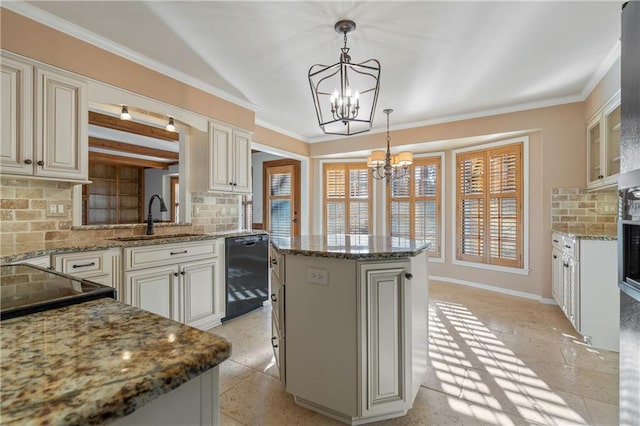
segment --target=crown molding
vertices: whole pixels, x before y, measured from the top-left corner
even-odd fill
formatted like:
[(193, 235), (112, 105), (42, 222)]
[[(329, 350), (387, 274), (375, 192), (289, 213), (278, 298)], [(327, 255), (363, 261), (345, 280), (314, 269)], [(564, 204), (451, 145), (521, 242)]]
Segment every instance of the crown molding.
[(279, 133), (306, 143), (309, 143), (309, 139), (303, 136), (272, 124), (256, 118), (254, 123), (257, 125)]
[(609, 51), (589, 80), (581, 92), (582, 100), (586, 100), (596, 86), (608, 72), (614, 64), (621, 56), (621, 41), (618, 39), (610, 49)]
[(260, 107), (247, 100), (238, 97), (166, 65), (145, 56), (61, 18), (27, 3), (21, 0), (2, 2), (2, 7), (24, 16), (37, 22), (109, 52), (115, 54), (140, 65), (196, 88), (215, 96), (238, 105), (255, 112)]

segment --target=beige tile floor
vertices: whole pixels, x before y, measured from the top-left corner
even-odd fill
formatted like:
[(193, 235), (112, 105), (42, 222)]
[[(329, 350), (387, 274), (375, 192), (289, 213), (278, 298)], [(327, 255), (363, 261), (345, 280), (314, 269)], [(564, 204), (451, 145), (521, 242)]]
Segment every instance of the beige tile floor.
[[(429, 372), (420, 389), (412, 410), (404, 417), (376, 423), (382, 425), (507, 425), (535, 424), (556, 425), (582, 424), (595, 425), (618, 425), (618, 354), (589, 347), (577, 339), (577, 334), (557, 306), (550, 306), (534, 301), (452, 284), (432, 282), (430, 288)], [(221, 365), (221, 413), (223, 425), (340, 425), (336, 421), (298, 406), (282, 388), (278, 379), (270, 344), (270, 307), (264, 307), (210, 330), (215, 333), (227, 337), (233, 344), (232, 356)]]

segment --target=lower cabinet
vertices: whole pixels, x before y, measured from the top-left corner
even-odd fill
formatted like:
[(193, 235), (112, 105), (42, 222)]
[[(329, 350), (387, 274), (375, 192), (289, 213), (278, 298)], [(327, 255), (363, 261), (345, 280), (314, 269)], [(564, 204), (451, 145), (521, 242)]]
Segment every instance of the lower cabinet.
[(282, 254), (278, 257), (272, 255), (272, 307), (272, 341), (281, 379), (285, 381), (285, 390), (292, 394), (297, 404), (349, 424), (360, 424), (401, 416), (411, 408), (427, 370), (428, 352), (428, 288), (427, 253), (423, 252), (413, 257), (393, 260), (361, 260)]
[(586, 342), (598, 348), (619, 351), (619, 293), (617, 285), (617, 249), (615, 240), (580, 238), (554, 233), (552, 252), (552, 291), (554, 298), (575, 329)]
[(224, 315), (224, 304), (220, 299), (220, 260), (217, 254), (215, 239), (203, 243), (173, 244), (125, 248), (125, 268), (129, 268), (124, 272), (125, 302), (137, 307), (200, 329), (208, 329), (220, 324), (221, 319)]

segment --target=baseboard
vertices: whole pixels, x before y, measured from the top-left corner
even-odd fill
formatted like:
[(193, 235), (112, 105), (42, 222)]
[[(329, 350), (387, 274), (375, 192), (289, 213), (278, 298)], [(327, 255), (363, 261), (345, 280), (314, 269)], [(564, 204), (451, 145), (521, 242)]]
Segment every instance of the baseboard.
[(555, 300), (541, 297), (541, 296), (525, 292), (518, 291), (489, 285), (465, 280), (441, 276), (430, 275), (428, 279), (432, 280), (445, 282), (467, 286), (486, 290), (509, 295), (538, 301), (538, 302), (546, 304), (556, 304)]

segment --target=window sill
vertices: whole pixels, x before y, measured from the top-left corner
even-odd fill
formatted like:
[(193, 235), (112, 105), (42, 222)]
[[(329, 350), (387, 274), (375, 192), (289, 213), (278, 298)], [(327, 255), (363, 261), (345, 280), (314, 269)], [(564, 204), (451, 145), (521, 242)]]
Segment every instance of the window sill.
[(528, 268), (517, 268), (486, 264), (464, 261), (457, 260), (453, 260), (451, 264), (455, 265), (469, 267), (474, 268), (490, 270), (494, 271), (514, 274), (521, 275), (529, 275), (530, 271)]

